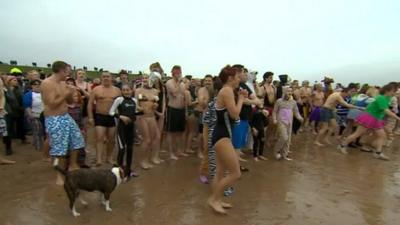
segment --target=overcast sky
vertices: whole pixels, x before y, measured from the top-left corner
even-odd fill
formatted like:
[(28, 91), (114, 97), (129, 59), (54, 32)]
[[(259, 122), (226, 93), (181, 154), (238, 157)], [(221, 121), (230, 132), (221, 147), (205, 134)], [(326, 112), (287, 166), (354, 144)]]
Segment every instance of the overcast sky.
[(0, 9), (0, 61), (16, 60), (23, 65), (36, 61), (40, 65), (44, 65), (55, 60), (62, 59), (78, 67), (87, 66), (91, 69), (95, 66), (113, 71), (117, 71), (122, 68), (135, 71), (146, 70), (152, 62), (159, 61), (168, 73), (173, 65), (178, 64), (182, 66), (184, 74), (192, 74), (199, 77), (208, 73), (217, 74), (224, 65), (238, 63), (243, 64), (250, 69), (263, 73), (268, 70), (273, 71), (276, 75), (284, 73), (288, 74), (294, 79), (320, 80), (326, 74), (333, 76), (337, 81), (345, 83), (351, 81), (368, 82), (379, 84), (399, 78), (400, 66), (400, 1), (392, 0), (275, 0), (246, 0), (205, 0), (197, 1), (181, 0), (151, 1), (121, 0), (109, 1), (93, 0), (89, 1), (73, 0), (17, 0), (9, 1), (3, 0)]

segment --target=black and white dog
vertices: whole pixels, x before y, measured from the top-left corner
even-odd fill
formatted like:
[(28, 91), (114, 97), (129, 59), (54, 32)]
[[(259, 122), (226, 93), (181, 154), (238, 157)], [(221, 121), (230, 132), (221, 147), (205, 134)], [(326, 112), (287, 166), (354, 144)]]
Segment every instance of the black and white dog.
[[(75, 210), (75, 200), (78, 198), (80, 190), (89, 191), (89, 192), (98, 191), (102, 193), (102, 202), (105, 206), (106, 211), (112, 211), (109, 202), (110, 196), (117, 186), (121, 184), (125, 179), (124, 173), (122, 168), (115, 166), (110, 170), (102, 169), (80, 169), (72, 171), (67, 171), (63, 169), (58, 165), (54, 168), (65, 176), (64, 188), (67, 195), (69, 199), (69, 206), (74, 217), (81, 215)], [(80, 202), (84, 205), (88, 205), (82, 198)]]

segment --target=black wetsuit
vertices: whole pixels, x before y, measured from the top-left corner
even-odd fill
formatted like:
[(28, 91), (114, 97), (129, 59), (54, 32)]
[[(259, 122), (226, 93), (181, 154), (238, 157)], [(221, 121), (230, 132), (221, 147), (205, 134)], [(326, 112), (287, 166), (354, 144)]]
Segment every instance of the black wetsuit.
[[(124, 168), (124, 171), (127, 176), (130, 176), (131, 171), (132, 157), (133, 151), (134, 129), (134, 122), (136, 118), (135, 113), (136, 115), (136, 106), (137, 104), (136, 99), (127, 97), (118, 97), (114, 102), (112, 108), (111, 106), (110, 114), (115, 116), (117, 119), (121, 116), (125, 116), (131, 119), (130, 123), (126, 124), (120, 119), (118, 119), (117, 128), (117, 138), (119, 151), (118, 152), (117, 161), (118, 165)], [(126, 160), (125, 167), (123, 167), (123, 162), (126, 154)]]

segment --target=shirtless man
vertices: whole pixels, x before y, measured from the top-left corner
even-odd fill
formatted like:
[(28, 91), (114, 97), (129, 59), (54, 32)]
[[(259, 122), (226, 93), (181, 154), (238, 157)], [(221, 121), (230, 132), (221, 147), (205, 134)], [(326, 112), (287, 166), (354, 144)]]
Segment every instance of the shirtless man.
[(168, 99), (167, 112), (166, 127), (167, 137), (170, 155), (170, 159), (174, 160), (178, 159), (173, 151), (173, 147), (177, 148), (176, 149), (176, 153), (180, 156), (187, 156), (187, 154), (183, 153), (183, 136), (185, 129), (185, 89), (184, 85), (181, 81), (182, 75), (181, 66), (174, 66), (172, 69), (172, 78), (166, 82), (166, 86)]
[(300, 87), (299, 92), (299, 96), (300, 102), (303, 106), (303, 112), (301, 112), (303, 115), (304, 121), (303, 126), (306, 127), (308, 126), (308, 120), (310, 112), (311, 99), (312, 91), (311, 87), (309, 86), (309, 82), (310, 81), (306, 80), (302, 82), (302, 87)]
[[(108, 114), (115, 98), (121, 96), (121, 91), (116, 87), (112, 86), (112, 76), (110, 72), (102, 72), (101, 78), (102, 80), (102, 84), (96, 87), (91, 91), (88, 106), (88, 115), (89, 119), (88, 121), (90, 125), (95, 125), (96, 139), (96, 166), (100, 166), (103, 162), (103, 156), (104, 150), (106, 147), (106, 161), (111, 164), (113, 164), (112, 154), (114, 149), (115, 143), (115, 121), (113, 117)], [(95, 115), (93, 110), (94, 102), (95, 104)]]
[(261, 87), (260, 88), (260, 96), (263, 100), (264, 98), (264, 106), (267, 111), (268, 109), (269, 115), (273, 115), (272, 114), (274, 108), (274, 104), (276, 100), (276, 87), (272, 84), (273, 82), (273, 75), (275, 75), (271, 72), (266, 72), (263, 76), (263, 83)]
[(330, 134), (336, 131), (337, 125), (336, 118), (336, 114), (335, 112), (337, 104), (341, 105), (348, 108), (356, 108), (363, 109), (348, 103), (344, 100), (345, 97), (350, 96), (357, 91), (357, 87), (350, 86), (345, 88), (340, 92), (336, 92), (330, 95), (327, 99), (320, 111), (320, 118), (321, 128), (319, 131), (314, 143), (318, 146), (324, 146), (323, 141), (328, 144), (331, 144), (328, 139)]
[[(73, 94), (77, 88), (66, 84), (65, 79), (70, 76), (71, 70), (70, 65), (61, 61), (57, 61), (53, 63), (52, 68), (53, 74), (42, 82), (41, 86), (42, 98), (44, 106), (45, 124), (50, 143), (50, 155), (55, 158), (54, 163), (55, 165), (59, 164), (61, 167), (65, 167), (65, 156), (67, 156), (69, 150), (71, 150), (70, 155), (70, 165), (69, 169), (72, 170), (78, 169), (77, 159), (80, 149), (84, 148), (84, 140), (80, 130), (76, 123), (68, 113), (68, 108), (67, 104), (71, 103), (73, 99)], [(58, 174), (56, 183), (61, 185), (63, 182), (60, 174)]]
[(325, 99), (325, 93), (323, 92), (323, 88), (322, 84), (316, 84), (315, 86), (316, 90), (312, 93), (311, 98), (311, 103), (312, 109), (311, 113), (310, 118), (311, 123), (315, 123), (310, 125), (312, 125), (312, 130), (313, 134), (317, 134), (318, 129), (317, 129), (319, 124), (320, 118), (320, 111), (322, 106), (323, 106)]
[(273, 84), (273, 73), (268, 71), (269, 72), (264, 73), (263, 78), (263, 84), (260, 86), (259, 91), (259, 97), (260, 99), (264, 99), (264, 108), (268, 111), (270, 116), (268, 117), (269, 123), (268, 127), (266, 128), (270, 131), (266, 132), (264, 132), (266, 135), (265, 139), (269, 141), (265, 141), (266, 146), (267, 145), (272, 145), (274, 141), (277, 137), (276, 136), (275, 128), (277, 127), (273, 124), (272, 115), (273, 111), (276, 100), (277, 89)]
[(155, 164), (159, 164), (163, 161), (159, 157), (160, 141), (161, 135), (155, 115), (158, 107), (158, 103), (159, 97), (158, 98), (159, 91), (156, 89), (151, 87), (149, 81), (149, 76), (144, 74), (142, 81), (142, 86), (135, 91), (135, 98), (138, 100), (140, 109), (144, 113), (136, 118), (138, 118), (138, 123), (142, 132), (143, 137), (142, 148), (146, 153), (141, 163), (140, 164), (143, 169), (150, 169), (154, 167), (151, 163)]

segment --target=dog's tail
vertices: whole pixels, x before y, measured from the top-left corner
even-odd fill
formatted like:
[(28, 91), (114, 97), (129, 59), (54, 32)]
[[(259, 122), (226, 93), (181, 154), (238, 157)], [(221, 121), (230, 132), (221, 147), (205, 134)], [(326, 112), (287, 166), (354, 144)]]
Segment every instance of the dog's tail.
[(62, 174), (62, 175), (66, 176), (67, 174), (67, 170), (64, 169), (58, 165), (56, 165), (54, 166), (55, 170), (56, 170)]

